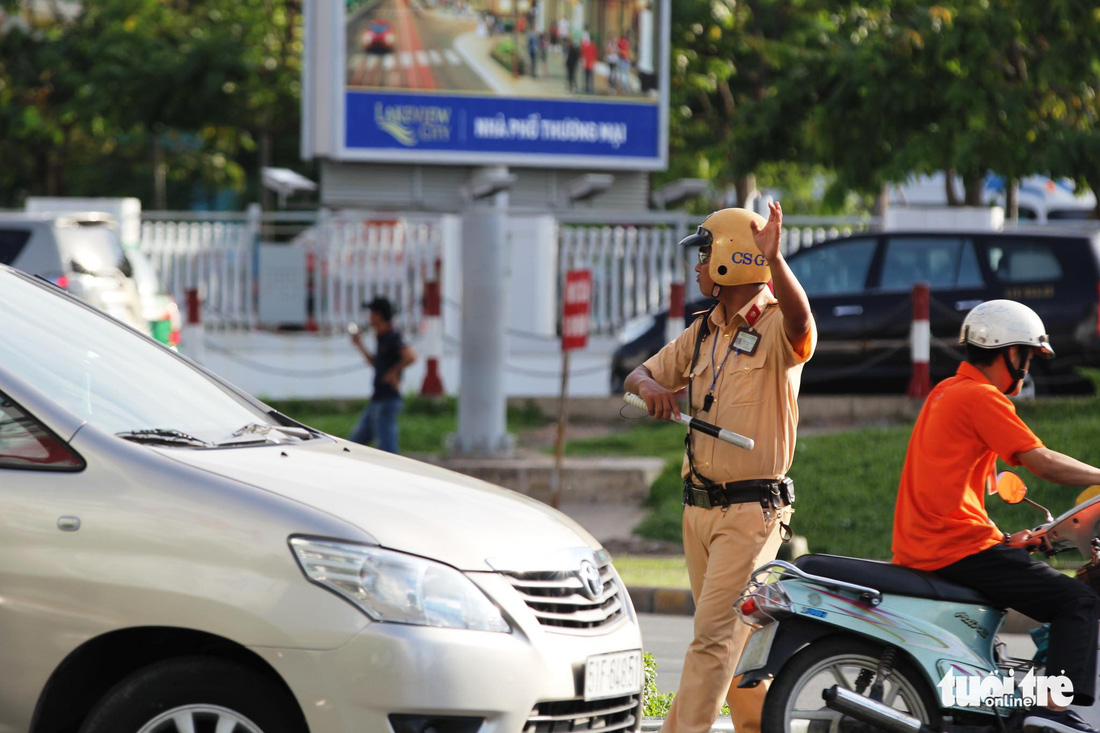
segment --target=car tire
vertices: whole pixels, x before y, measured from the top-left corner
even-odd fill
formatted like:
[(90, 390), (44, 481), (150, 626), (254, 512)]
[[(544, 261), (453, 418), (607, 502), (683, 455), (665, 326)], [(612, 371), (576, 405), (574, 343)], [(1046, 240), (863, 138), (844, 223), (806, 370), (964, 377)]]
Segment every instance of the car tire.
[(94, 707), (80, 728), (80, 733), (173, 733), (178, 729), (172, 718), (191, 718), (193, 728), (244, 733), (307, 733), (301, 711), (285, 689), (273, 680), (241, 664), (205, 657), (187, 657), (160, 662), (139, 670), (115, 685)]

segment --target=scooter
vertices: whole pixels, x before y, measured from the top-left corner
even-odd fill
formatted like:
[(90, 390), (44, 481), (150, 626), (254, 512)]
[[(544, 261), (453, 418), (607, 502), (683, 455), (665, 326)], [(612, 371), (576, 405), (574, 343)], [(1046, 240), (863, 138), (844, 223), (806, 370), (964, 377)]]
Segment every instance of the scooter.
[[(976, 591), (930, 574), (891, 564), (829, 555), (805, 555), (790, 563), (776, 560), (757, 569), (736, 606), (742, 619), (754, 627), (736, 669), (743, 686), (753, 686), (769, 678), (772, 682), (763, 707), (762, 733), (854, 733), (883, 730), (892, 733), (1016, 733), (1021, 731), (1026, 706), (1057, 693), (1057, 678), (1044, 677), (1041, 660), (1045, 647), (1032, 659), (1010, 658), (996, 636), (1007, 614)], [(1046, 512), (1046, 522), (1033, 530), (1027, 545), (1049, 556), (1074, 549), (1090, 560), (1077, 573), (1084, 580), (1100, 578), (1100, 496), (1094, 496), (1056, 519)], [(998, 478), (997, 491), (1009, 504), (1025, 501), (1026, 487), (1016, 474), (1004, 473)], [(1093, 727), (1100, 727), (1100, 705), (1076, 710)]]

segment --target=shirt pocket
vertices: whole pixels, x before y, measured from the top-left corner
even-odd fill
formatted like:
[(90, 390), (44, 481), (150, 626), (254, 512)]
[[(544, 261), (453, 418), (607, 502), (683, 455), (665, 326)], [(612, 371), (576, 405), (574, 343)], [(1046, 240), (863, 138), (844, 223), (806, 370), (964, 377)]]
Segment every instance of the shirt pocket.
[(704, 354), (701, 349), (699, 357), (694, 368), (689, 364), (682, 373), (683, 381), (691, 383), (691, 396), (693, 403), (690, 407), (690, 412), (694, 415), (701, 412), (702, 405), (711, 385), (712, 371), (709, 362), (708, 354)]
[(738, 354), (726, 367), (731, 372), (723, 376), (722, 399), (727, 405), (747, 405), (760, 403), (768, 386), (768, 352), (762, 347), (753, 355)]

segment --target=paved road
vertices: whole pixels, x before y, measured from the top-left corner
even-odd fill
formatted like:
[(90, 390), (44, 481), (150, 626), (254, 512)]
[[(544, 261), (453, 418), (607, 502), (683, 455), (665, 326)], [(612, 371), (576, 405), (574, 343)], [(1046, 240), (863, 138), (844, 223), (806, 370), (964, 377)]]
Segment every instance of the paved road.
[[(643, 639), (643, 648), (654, 655), (657, 662), (658, 677), (657, 684), (662, 691), (674, 691), (678, 689), (683, 666), (683, 658), (693, 634), (692, 617), (649, 614), (640, 614), (640, 621)], [(1006, 643), (1009, 655), (1016, 657), (1030, 657), (1034, 650), (1034, 646), (1028, 634), (1002, 634), (1001, 639)]]
[[(491, 89), (454, 48), (454, 41), (458, 36), (475, 31), (477, 23), (473, 17), (449, 10), (425, 8), (418, 0), (380, 0), (372, 8), (349, 20), (346, 35), (348, 51), (348, 87), (358, 87), (487, 92)], [(363, 34), (375, 20), (390, 24), (395, 38), (392, 51), (380, 48), (364, 49), (361, 39)]]

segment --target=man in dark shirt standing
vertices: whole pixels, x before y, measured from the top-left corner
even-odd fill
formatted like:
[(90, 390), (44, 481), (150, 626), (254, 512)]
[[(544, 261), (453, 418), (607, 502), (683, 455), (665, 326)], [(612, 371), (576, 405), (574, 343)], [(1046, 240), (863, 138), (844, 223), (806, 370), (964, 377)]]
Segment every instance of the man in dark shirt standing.
[(400, 333), (392, 327), (393, 307), (389, 300), (382, 297), (376, 297), (367, 304), (370, 314), (370, 326), (376, 334), (377, 354), (371, 355), (362, 343), (361, 335), (357, 330), (351, 334), (351, 341), (374, 369), (374, 388), (372, 398), (362, 413), (348, 440), (369, 446), (377, 440), (377, 448), (392, 453), (398, 453), (398, 440), (397, 419), (402, 409), (402, 398), (400, 392), (400, 383), (402, 371), (416, 360), (415, 352), (403, 342)]

